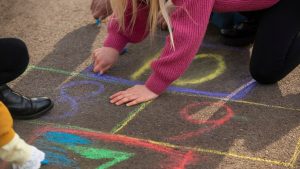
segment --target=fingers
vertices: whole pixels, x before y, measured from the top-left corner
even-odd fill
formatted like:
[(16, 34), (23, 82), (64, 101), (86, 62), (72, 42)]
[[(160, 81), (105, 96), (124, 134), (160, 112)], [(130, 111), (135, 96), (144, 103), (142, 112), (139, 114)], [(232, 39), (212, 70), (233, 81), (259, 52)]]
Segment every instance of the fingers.
[(120, 105), (131, 101), (137, 98), (137, 96), (133, 95), (133, 94), (126, 90), (127, 91), (122, 91), (118, 92), (111, 96), (110, 97), (111, 101), (109, 102), (117, 105)]
[(104, 18), (103, 15), (103, 11), (99, 10), (94, 10), (92, 13), (92, 14), (95, 19), (100, 19)]
[(123, 96), (125, 97), (115, 103), (116, 105), (120, 105), (125, 104), (134, 100), (138, 99), (138, 96), (133, 95), (129, 95), (127, 96)]
[(143, 102), (149, 101), (158, 97), (159, 96), (150, 90), (144, 85), (136, 85), (124, 91), (121, 91), (116, 93), (110, 97), (111, 101), (110, 102), (114, 104), (119, 105), (126, 104), (127, 106), (131, 106), (139, 104)]
[(111, 99), (111, 101), (110, 102), (119, 106), (119, 105), (126, 104), (126, 106), (131, 106), (141, 103), (145, 101), (147, 101), (147, 99), (130, 93), (127, 93), (126, 91), (123, 91), (119, 92), (110, 97)]
[(90, 7), (92, 15), (95, 19), (98, 19), (103, 11), (104, 10), (102, 6), (103, 5), (102, 2), (101, 4), (99, 0), (92, 0), (91, 6)]
[(95, 19), (99, 19), (103, 20), (104, 19), (112, 13), (112, 11), (110, 5), (109, 0), (93, 0), (91, 4), (91, 11), (92, 15)]
[(127, 106), (133, 106), (143, 102), (149, 101), (145, 98), (138, 98), (134, 100), (133, 100), (130, 102), (125, 105)]
[(93, 71), (96, 73), (99, 72), (101, 74), (105, 73), (111, 66), (110, 64), (107, 64), (101, 61), (96, 60), (95, 62)]
[(99, 61), (98, 60), (94, 60), (93, 68), (93, 72), (97, 72), (99, 68), (98, 67), (98, 63)]
[(95, 5), (95, 0), (92, 0), (92, 2), (90, 8), (93, 12)]
[(110, 70), (111, 65), (105, 65), (107, 66), (103, 66), (101, 71), (99, 72), (102, 74), (104, 74), (109, 68)]
[(93, 53), (92, 56), (94, 63), (94, 68), (93, 70), (96, 74), (96, 72), (100, 72), (102, 74), (111, 67), (110, 66), (108, 63), (104, 62), (104, 60), (98, 58), (97, 60), (97, 54), (100, 55), (101, 55), (101, 51), (100, 49), (96, 49)]
[(118, 105), (126, 104), (126, 106), (131, 106), (136, 105), (143, 102), (150, 100), (152, 100), (145, 97), (141, 96), (137, 94), (131, 93), (130, 91), (126, 90), (127, 91), (122, 91), (118, 92), (111, 96), (110, 97), (111, 101), (109, 102), (113, 104), (120, 106)]

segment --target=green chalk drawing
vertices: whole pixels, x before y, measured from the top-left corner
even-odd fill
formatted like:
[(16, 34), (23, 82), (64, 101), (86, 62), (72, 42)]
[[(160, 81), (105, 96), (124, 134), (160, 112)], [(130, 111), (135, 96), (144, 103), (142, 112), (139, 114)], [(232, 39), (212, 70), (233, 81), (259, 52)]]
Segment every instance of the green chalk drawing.
[(80, 154), (83, 157), (89, 159), (97, 160), (102, 159), (113, 159), (113, 160), (103, 164), (96, 169), (108, 169), (108, 168), (113, 166), (134, 156), (134, 153), (129, 153), (125, 152), (115, 151), (107, 149), (102, 149), (92, 148), (80, 146), (67, 146), (67, 150), (68, 149), (75, 152), (76, 153)]

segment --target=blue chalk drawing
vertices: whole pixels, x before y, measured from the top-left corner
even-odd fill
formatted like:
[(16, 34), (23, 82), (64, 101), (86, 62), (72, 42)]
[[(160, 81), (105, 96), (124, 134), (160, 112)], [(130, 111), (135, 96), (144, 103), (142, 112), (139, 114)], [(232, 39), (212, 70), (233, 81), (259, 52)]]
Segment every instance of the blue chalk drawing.
[(65, 145), (87, 145), (92, 143), (91, 140), (84, 138), (81, 137), (76, 135), (66, 133), (58, 132), (47, 132), (44, 136), (46, 140), (50, 142), (57, 143)]
[(72, 158), (68, 157), (68, 153), (72, 152), (78, 155), (82, 158), (94, 160), (106, 159), (104, 163), (101, 160), (101, 165), (96, 168), (99, 169), (107, 169), (112, 167), (122, 162), (127, 160), (135, 155), (134, 153), (130, 153), (121, 151), (117, 151), (103, 148), (95, 148), (91, 147), (93, 142), (86, 138), (77, 135), (61, 132), (53, 132), (49, 131), (49, 132), (43, 134), (35, 143), (38, 147), (44, 151), (46, 155), (46, 159), (41, 164), (46, 165), (58, 166), (64, 168), (73, 168), (80, 169), (80, 164)]
[(56, 165), (62, 167), (70, 167), (79, 169), (78, 164), (77, 162), (67, 157), (66, 155), (52, 152), (48, 151), (44, 151), (46, 155), (46, 161), (48, 161), (48, 164), (51, 165)]
[(80, 168), (78, 163), (72, 159), (68, 157), (68, 146), (88, 145), (92, 145), (92, 141), (88, 139), (72, 134), (60, 132), (46, 132), (40, 140), (36, 140), (35, 145), (40, 149), (44, 151), (46, 155), (46, 159), (41, 163), (44, 165), (54, 165), (62, 167), (69, 167), (78, 169)]

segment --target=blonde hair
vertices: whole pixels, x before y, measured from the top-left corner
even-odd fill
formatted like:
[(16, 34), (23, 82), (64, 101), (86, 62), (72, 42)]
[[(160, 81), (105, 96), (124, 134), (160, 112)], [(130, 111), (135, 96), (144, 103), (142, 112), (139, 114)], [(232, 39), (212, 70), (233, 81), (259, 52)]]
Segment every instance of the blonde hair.
[[(170, 35), (172, 47), (175, 49), (174, 41), (173, 36), (170, 19), (169, 15), (168, 6), (172, 3), (171, 0), (166, 1), (164, 0), (142, 0), (142, 2), (147, 3), (145, 4), (149, 5), (149, 9), (148, 24), (150, 33), (153, 37), (157, 29), (157, 20), (159, 15), (161, 14), (165, 20), (167, 24)], [(134, 26), (136, 21), (137, 15), (137, 9), (138, 1), (141, 1), (139, 0), (110, 0), (110, 1), (115, 18), (117, 19), (119, 23), (120, 29), (125, 30), (125, 11), (128, 4), (128, 1), (131, 1), (132, 7), (132, 15), (133, 13), (130, 23), (130, 25), (133, 29), (133, 24)], [(165, 5), (168, 3), (169, 5)]]

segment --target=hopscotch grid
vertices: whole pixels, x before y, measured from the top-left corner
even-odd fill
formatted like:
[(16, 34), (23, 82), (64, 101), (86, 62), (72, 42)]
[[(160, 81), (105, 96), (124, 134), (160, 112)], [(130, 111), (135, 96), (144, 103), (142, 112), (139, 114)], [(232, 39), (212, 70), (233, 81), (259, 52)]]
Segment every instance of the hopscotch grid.
[[(31, 65), (29, 68), (30, 69), (38, 71), (43, 71), (61, 74), (68, 76), (81, 77), (86, 79), (99, 81), (108, 83), (112, 83), (114, 82), (109, 82), (101, 79), (90, 77), (82, 73), (76, 72), (72, 72), (58, 69), (45, 67), (40, 67)], [(268, 107), (276, 109), (283, 109), (287, 110), (298, 111), (300, 112), (300, 108), (291, 108), (275, 105), (271, 105), (249, 101), (232, 99), (227, 100), (226, 101), (230, 102), (234, 102), (244, 104), (248, 104), (257, 106)], [(190, 96), (202, 98), (208, 98), (218, 100), (225, 100), (224, 98), (219, 97), (209, 96), (198, 94), (192, 94), (182, 93), (173, 91), (171, 92), (166, 92), (168, 93), (180, 95)], [(117, 85), (124, 86), (116, 83), (113, 84)]]
[[(290, 168), (296, 168), (295, 164), (299, 155), (300, 151), (300, 139), (298, 145), (296, 148), (296, 152), (294, 152), (293, 156), (289, 162), (286, 162), (277, 160), (265, 159), (267, 158), (252, 157), (232, 152), (226, 152), (210, 149), (205, 149), (200, 147), (196, 147), (182, 146), (164, 142), (149, 140), (151, 139), (146, 139), (119, 134), (115, 134), (121, 136), (128, 137), (145, 141), (147, 141), (153, 144), (163, 146), (170, 148), (174, 148), (178, 149), (189, 150), (200, 153), (207, 153), (212, 154), (241, 159), (252, 161), (263, 162), (261, 163), (267, 164), (271, 164), (279, 166), (282, 166)], [(50, 127), (66, 129), (72, 129), (90, 132), (93, 133), (106, 133), (104, 132), (98, 131), (86, 128), (75, 126), (70, 125), (66, 125), (51, 123), (38, 120), (35, 120), (31, 121), (25, 121), (25, 123), (39, 125), (45, 125), (46, 127)], [(38, 133), (31, 138), (30, 137), (30, 142), (31, 142), (41, 135)]]
[[(298, 160), (300, 153), (300, 139), (299, 142), (296, 146), (295, 151), (289, 162), (285, 162), (260, 158), (244, 156), (245, 155), (238, 155), (234, 153), (227, 152), (223, 152), (219, 151), (206, 149), (181, 146), (178, 146), (170, 144), (168, 145), (173, 146), (174, 146), (178, 148), (184, 148), (188, 150), (191, 150), (199, 152), (210, 153), (220, 155), (235, 157), (242, 159), (248, 159), (253, 161), (257, 161), (279, 165), (292, 168), (296, 167), (297, 158)], [(280, 106), (263, 104), (264, 103), (259, 103), (247, 101), (224, 98), (221, 98), (210, 96), (190, 94), (175, 92), (168, 92), (182, 95), (208, 98), (229, 102), (234, 102), (244, 104), (248, 104), (253, 105), (273, 108), (278, 109), (283, 109), (296, 111), (300, 111), (300, 109), (288, 108)], [(79, 72), (71, 72), (62, 70), (58, 70), (53, 68), (38, 67), (34, 66), (30, 66), (29, 68), (31, 72), (32, 71), (31, 69), (35, 70), (39, 70), (58, 73), (63, 74), (69, 76), (77, 77), (81, 77), (94, 80), (107, 82), (107, 81), (94, 78), (90, 77)], [(113, 128), (111, 132), (115, 134), (121, 130), (143, 110), (149, 103), (147, 105), (143, 106), (144, 105), (141, 106), (136, 110), (130, 113), (132, 115), (123, 120), (121, 123), (117, 124), (117, 126)], [(167, 143), (162, 143), (165, 144), (169, 144)]]
[(295, 148), (294, 154), (293, 154), (292, 158), (291, 158), (289, 163), (291, 164), (289, 165), (296, 167), (296, 163), (299, 157), (300, 153), (300, 138)]
[(111, 133), (115, 134), (117, 133), (127, 126), (127, 124), (131, 121), (142, 111), (152, 102), (150, 100), (149, 102), (143, 103), (139, 106), (138, 107), (138, 108), (131, 112), (130, 112), (128, 117), (123, 120), (123, 121), (119, 123), (112, 129)]
[(227, 100), (226, 98), (215, 97), (211, 96), (200, 95), (192, 94), (182, 93), (174, 92), (170, 92), (173, 94), (185, 96), (196, 97), (198, 97), (217, 100), (230, 102), (235, 103), (246, 104), (256, 106), (266, 107), (276, 109), (281, 109), (285, 110), (298, 111), (300, 112), (300, 109), (296, 108), (291, 108), (280, 106), (274, 105), (270, 105), (262, 103), (260, 103), (249, 101), (241, 100), (231, 99)]

